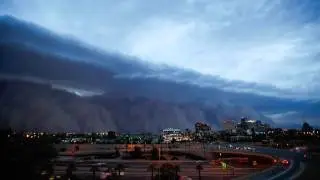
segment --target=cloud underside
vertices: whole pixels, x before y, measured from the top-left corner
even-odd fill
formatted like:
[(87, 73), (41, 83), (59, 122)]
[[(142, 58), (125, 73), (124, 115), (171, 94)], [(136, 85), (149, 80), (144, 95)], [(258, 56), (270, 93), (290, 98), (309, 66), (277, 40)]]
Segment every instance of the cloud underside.
[[(308, 0), (303, 1), (287, 0), (248, 0), (240, 1), (208, 0), (146, 1), (142, 0), (124, 1), (110, 1), (98, 0), (94, 2), (82, 0), (74, 1), (66, 1), (60, 0), (48, 1), (31, 0), (27, 2), (22, 0), (6, 2), (1, 5), (2, 11), (44, 26), (61, 34), (68, 34), (105, 50), (119, 52), (126, 55), (137, 57), (149, 63), (159, 65), (151, 74), (123, 74), (118, 77), (153, 77), (186, 81), (202, 86), (213, 86), (230, 91), (242, 91), (266, 95), (296, 98), (307, 98), (314, 99), (319, 97), (320, 81), (320, 46), (319, 41), (320, 37), (319, 14), (320, 2)], [(170, 70), (167, 65), (179, 68)]]

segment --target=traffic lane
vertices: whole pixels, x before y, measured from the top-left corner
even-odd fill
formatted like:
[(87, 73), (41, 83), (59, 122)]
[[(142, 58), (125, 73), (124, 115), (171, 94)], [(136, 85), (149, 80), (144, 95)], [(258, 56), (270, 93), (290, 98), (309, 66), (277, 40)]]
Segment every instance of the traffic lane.
[[(148, 161), (130, 160), (132, 161), (124, 160), (109, 161), (101, 160), (97, 160), (93, 161), (87, 161), (81, 162), (77, 161), (73, 162), (76, 163), (77, 166), (90, 166), (94, 165), (105, 166), (115, 166), (119, 164), (122, 164), (126, 166), (133, 166), (144, 165), (148, 165), (152, 164), (159, 165), (166, 163), (170, 163), (178, 165), (192, 165), (196, 166), (196, 164), (206, 165), (210, 165), (212, 164), (208, 161), (174, 161), (176, 160), (168, 161)], [(61, 166), (66, 166), (72, 162), (57, 162), (54, 164)]]
[[(226, 175), (224, 176), (201, 176), (201, 180), (230, 180), (236, 177), (234, 176)], [(150, 180), (150, 177), (134, 177), (126, 176), (128, 177), (123, 177), (120, 179), (125, 180)], [(199, 179), (198, 176), (190, 176), (190, 178), (195, 179)]]
[[(135, 162), (127, 163), (121, 163), (123, 162), (117, 163), (106, 163), (102, 165), (92, 164), (76, 164), (76, 167), (91, 167), (94, 165), (104, 168), (103, 167), (107, 168), (106, 167), (114, 168), (119, 164), (125, 165), (123, 166), (126, 168), (136, 167), (143, 168), (147, 168), (152, 164), (156, 165), (155, 166), (155, 167), (159, 167), (163, 164), (166, 163), (170, 163), (176, 165), (178, 165), (181, 169), (186, 168), (193, 167), (195, 168), (197, 164), (196, 162), (182, 163), (178, 163), (171, 161), (172, 162), (156, 163), (158, 162), (150, 163)], [(201, 164), (203, 168), (219, 168), (222, 166), (210, 163), (199, 163)], [(237, 166), (239, 167), (234, 167), (232, 168), (239, 169), (237, 168), (242, 169), (244, 168), (249, 169), (265, 169), (263, 165), (262, 168), (254, 168), (243, 166)], [(67, 167), (68, 164), (56, 164), (56, 166), (61, 167)]]
[[(228, 174), (237, 175), (245, 175), (254, 172), (258, 171), (257, 169), (253, 169), (241, 168), (230, 169), (214, 168), (209, 166), (205, 166), (201, 172), (201, 174), (206, 175), (224, 175)], [(126, 168), (124, 172), (125, 172), (126, 175), (147, 175), (151, 173), (149, 172), (147, 167), (140, 166), (142, 167), (136, 167)], [(197, 171), (194, 166), (191, 166), (182, 168), (179, 174), (188, 176), (192, 176), (193, 174), (197, 173)], [(76, 174), (80, 174), (84, 175), (93, 173), (90, 171), (90, 167), (77, 167), (76, 171), (73, 172)], [(55, 166), (54, 169), (57, 174), (65, 174), (67, 167), (63, 166)], [(104, 169), (100, 169), (102, 170), (106, 170), (106, 168)], [(153, 172), (157, 172), (156, 170)]]
[(293, 158), (300, 155), (303, 155), (303, 153), (299, 152), (293, 152), (289, 150), (277, 149), (266, 147), (256, 147), (256, 151), (258, 151), (264, 153), (273, 154), (283, 157)]
[[(256, 146), (241, 144), (233, 144), (232, 143), (224, 145), (225, 147), (217, 145), (209, 145), (210, 148), (222, 150), (231, 150), (235, 152), (254, 152), (266, 154), (270, 155), (275, 156), (286, 158), (291, 158), (299, 157), (303, 156), (303, 153), (299, 152), (293, 152), (289, 150), (276, 149), (268, 147), (264, 147)], [(250, 150), (243, 150), (244, 147), (249, 147), (254, 148), (254, 151)], [(237, 147), (242, 148), (239, 150), (235, 149), (235, 147)], [(228, 145), (230, 145), (234, 148), (229, 148), (231, 147)]]
[[(228, 172), (224, 171), (223, 172), (215, 173), (211, 173), (201, 172), (201, 176), (213, 177), (216, 176), (231, 176), (235, 177), (238, 176), (242, 176), (247, 175), (247, 172), (243, 172), (235, 174), (231, 173), (233, 172)], [(151, 172), (126, 172), (125, 170), (124, 175), (124, 177), (149, 177), (151, 176)], [(76, 171), (72, 174), (83, 177), (84, 176), (92, 175), (94, 173), (87, 171)], [(182, 176), (186, 176), (191, 177), (198, 173), (196, 172), (190, 172), (188, 173), (182, 172), (177, 173)], [(56, 171), (55, 174), (60, 176), (65, 175), (65, 172), (61, 171)], [(100, 172), (96, 172), (96, 176), (100, 176)], [(154, 170), (154, 175), (157, 174), (159, 174), (155, 171)]]

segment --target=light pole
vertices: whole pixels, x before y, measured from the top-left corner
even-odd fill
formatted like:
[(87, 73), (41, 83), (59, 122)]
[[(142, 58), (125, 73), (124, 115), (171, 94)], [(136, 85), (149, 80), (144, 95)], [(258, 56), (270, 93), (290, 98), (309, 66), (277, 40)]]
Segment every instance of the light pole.
[(205, 158), (205, 141), (203, 139), (202, 143), (203, 149), (203, 154)]
[[(159, 154), (158, 152), (159, 160), (160, 161), (161, 154), (161, 150), (162, 149), (158, 148)], [(158, 172), (158, 176), (159, 180), (161, 179), (160, 176), (161, 176), (160, 173), (160, 167), (159, 165)]]

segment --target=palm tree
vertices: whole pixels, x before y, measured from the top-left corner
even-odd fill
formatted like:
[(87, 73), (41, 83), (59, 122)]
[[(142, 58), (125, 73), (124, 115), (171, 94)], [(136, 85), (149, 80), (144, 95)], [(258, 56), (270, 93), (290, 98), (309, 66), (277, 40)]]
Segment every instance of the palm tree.
[(175, 176), (177, 179), (178, 175), (178, 172), (180, 172), (180, 166), (178, 165), (176, 165), (173, 167), (175, 172)]
[(118, 147), (115, 147), (115, 155), (116, 157), (120, 157), (121, 155), (120, 151)]
[(114, 172), (112, 167), (109, 167), (105, 166), (106, 168), (107, 169), (103, 172), (108, 173), (110, 173), (111, 175), (115, 174), (112, 172)]
[(153, 147), (151, 153), (152, 160), (156, 160), (160, 159), (159, 153), (160, 155), (159, 150), (159, 149), (154, 146)]
[(71, 179), (73, 175), (73, 172), (76, 171), (77, 168), (76, 167), (74, 163), (70, 163), (67, 168), (66, 171), (66, 175), (67, 179)]
[(196, 167), (196, 168), (198, 172), (198, 174), (199, 180), (201, 180), (201, 172), (203, 169), (202, 165), (200, 164), (199, 163)]
[(118, 173), (118, 175), (119, 177), (122, 170), (123, 172), (125, 168), (123, 164), (118, 164), (115, 169)]
[(170, 159), (172, 160), (179, 160), (178, 157), (175, 156)]
[(96, 178), (96, 171), (99, 171), (100, 170), (98, 166), (97, 165), (93, 165), (90, 169), (90, 170), (92, 173), (92, 179), (95, 180)]
[[(161, 165), (160, 170), (160, 174), (159, 174), (161, 179), (175, 179), (178, 176), (176, 176), (179, 170), (180, 170), (178, 166), (177, 168), (174, 164), (169, 163), (165, 163)], [(175, 178), (173, 178), (174, 176)]]
[(156, 169), (156, 165), (153, 163), (151, 163), (148, 167), (148, 171), (151, 171), (151, 179), (155, 178), (154, 177), (154, 172)]
[(128, 154), (128, 150), (129, 140), (129, 136), (127, 135), (125, 139), (126, 145), (126, 151)]

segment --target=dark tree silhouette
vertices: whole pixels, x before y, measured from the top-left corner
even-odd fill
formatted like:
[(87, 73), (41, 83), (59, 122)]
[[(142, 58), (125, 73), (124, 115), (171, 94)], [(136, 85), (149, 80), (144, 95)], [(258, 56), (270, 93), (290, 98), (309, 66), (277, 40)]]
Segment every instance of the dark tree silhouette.
[(67, 168), (66, 171), (66, 179), (72, 179), (73, 177), (73, 172), (77, 170), (76, 165), (74, 163), (70, 163)]
[(129, 136), (127, 136), (125, 137), (126, 149), (127, 154), (128, 152), (128, 148), (130, 139)]
[(136, 158), (134, 159), (138, 158), (141, 158), (142, 156), (142, 151), (140, 147), (136, 146), (135, 145), (134, 149), (135, 150), (130, 153), (132, 158)]
[(76, 145), (75, 148), (75, 152), (78, 152), (80, 150), (79, 145)]
[(159, 160), (159, 152), (158, 148), (154, 147), (153, 147), (151, 152), (152, 160)]
[[(6, 165), (2, 169), (2, 177), (10, 177), (10, 179), (34, 179), (36, 180), (40, 178), (43, 171), (46, 171), (45, 176), (51, 171), (49, 167), (52, 159), (57, 156), (56, 149), (52, 147), (50, 139), (46, 137), (34, 138), (27, 138), (21, 133), (14, 133), (11, 129), (6, 130), (0, 130), (1, 154), (4, 155), (2, 159), (2, 163)], [(13, 169), (17, 169), (19, 173), (11, 173)]]
[(198, 174), (199, 180), (201, 180), (201, 172), (203, 169), (202, 165), (200, 164), (199, 163), (196, 167), (196, 169), (198, 172)]
[(148, 166), (148, 169), (147, 170), (151, 172), (151, 180), (154, 178), (154, 172), (156, 169), (156, 165), (152, 163)]
[(118, 147), (115, 147), (115, 155), (116, 157), (120, 157), (121, 155)]
[(178, 174), (180, 171), (180, 166), (179, 165), (175, 165), (174, 168), (175, 173), (175, 177), (176, 177), (180, 176)]
[(96, 178), (96, 172), (100, 170), (98, 166), (94, 165), (90, 168), (90, 170), (92, 173), (92, 179), (95, 180)]
[(165, 180), (173, 180), (178, 179), (178, 172), (180, 171), (180, 167), (176, 165), (169, 163), (165, 163), (161, 165), (160, 170), (160, 175), (159, 173), (156, 177), (156, 179), (160, 178), (158, 179)]
[(115, 169), (118, 173), (117, 174), (120, 178), (121, 171), (124, 171), (125, 170), (125, 166), (122, 164), (117, 164), (116, 168)]
[(180, 160), (175, 156), (170, 159), (172, 160)]

